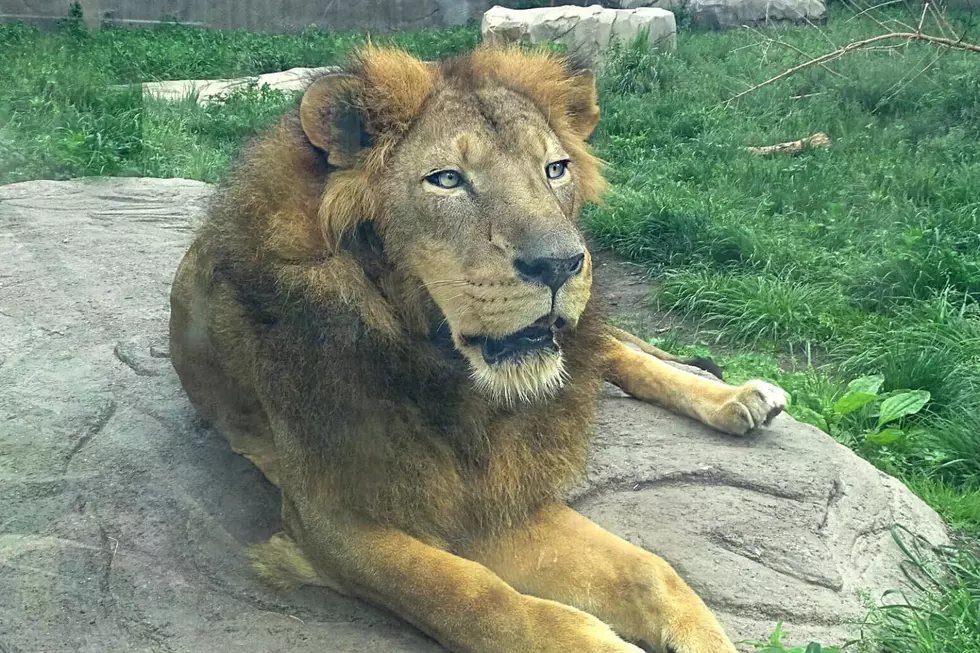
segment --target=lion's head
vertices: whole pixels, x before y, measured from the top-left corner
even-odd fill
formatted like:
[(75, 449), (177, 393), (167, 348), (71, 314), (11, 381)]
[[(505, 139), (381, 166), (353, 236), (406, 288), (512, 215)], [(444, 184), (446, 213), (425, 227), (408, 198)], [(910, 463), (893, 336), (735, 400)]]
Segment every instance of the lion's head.
[(576, 223), (582, 203), (596, 199), (603, 183), (597, 162), (586, 143), (599, 118), (593, 74), (576, 71), (555, 55), (512, 48), (481, 48), (461, 58), (428, 64), (398, 50), (368, 47), (357, 54), (347, 72), (318, 78), (307, 90), (299, 107), (302, 128), (311, 143), (326, 153), (333, 170), (319, 213), (327, 244), (337, 248), (345, 232), (359, 222), (370, 221), (383, 241), (386, 257), (435, 301), (451, 331), (453, 344), (469, 362), (476, 383), (490, 395), (511, 400), (545, 396), (563, 384), (562, 330), (574, 329), (591, 295), (591, 259)]

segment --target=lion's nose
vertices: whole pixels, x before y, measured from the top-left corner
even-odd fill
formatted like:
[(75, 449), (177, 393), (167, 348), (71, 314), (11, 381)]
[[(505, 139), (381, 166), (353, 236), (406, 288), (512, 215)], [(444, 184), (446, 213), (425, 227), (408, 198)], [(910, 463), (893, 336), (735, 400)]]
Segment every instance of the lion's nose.
[(571, 278), (581, 273), (584, 265), (585, 253), (581, 252), (573, 256), (564, 258), (544, 257), (539, 257), (531, 259), (517, 258), (513, 261), (518, 274), (526, 281), (541, 284), (551, 288), (552, 292), (556, 292)]

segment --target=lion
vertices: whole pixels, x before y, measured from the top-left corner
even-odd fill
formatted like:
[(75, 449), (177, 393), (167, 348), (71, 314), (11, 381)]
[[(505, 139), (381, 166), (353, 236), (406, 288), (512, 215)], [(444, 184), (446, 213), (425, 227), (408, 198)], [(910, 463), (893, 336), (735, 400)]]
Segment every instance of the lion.
[(606, 531), (565, 505), (567, 492), (583, 478), (602, 384), (607, 380), (631, 395), (738, 436), (767, 424), (787, 406), (783, 390), (756, 379), (738, 387), (684, 370), (624, 342), (643, 342), (608, 325), (591, 293), (592, 260), (577, 222), (583, 204), (600, 201), (605, 178), (588, 141), (599, 120), (595, 75), (550, 52), (485, 45), (449, 59), (426, 63), (400, 49), (367, 45), (354, 53), (342, 71), (313, 79), (295, 108), (248, 146), (216, 191), (207, 216), (177, 269), (171, 296), (171, 359), (195, 409), (282, 490), (281, 532), (245, 550), (257, 574), (283, 589), (311, 583), (384, 607), (456, 653), (638, 653), (642, 650), (687, 653), (728, 653), (736, 649), (707, 605), (663, 559)]

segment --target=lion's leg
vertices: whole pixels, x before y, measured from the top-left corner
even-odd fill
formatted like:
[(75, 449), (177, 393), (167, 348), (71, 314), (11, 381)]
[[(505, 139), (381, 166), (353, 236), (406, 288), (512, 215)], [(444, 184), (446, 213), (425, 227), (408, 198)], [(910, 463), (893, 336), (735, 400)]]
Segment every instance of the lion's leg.
[(248, 552), (258, 570), (288, 577), (281, 585), (309, 582), (328, 585), (388, 609), (440, 642), (447, 650), (459, 653), (499, 653), (509, 651), (529, 653), (567, 653), (571, 650), (592, 653), (642, 653), (639, 649), (619, 638), (608, 626), (592, 615), (564, 604), (521, 594), (484, 566), (424, 543), (400, 531), (362, 524), (332, 522), (323, 512), (312, 521), (304, 520), (302, 551), (287, 537), (278, 534), (270, 543), (253, 548)]
[(658, 404), (672, 411), (692, 417), (721, 431), (741, 435), (769, 422), (786, 407), (787, 397), (783, 390), (760, 380), (750, 381), (741, 386), (734, 386), (678, 369), (652, 356), (632, 349), (616, 339), (609, 337), (606, 355), (606, 379), (636, 398)]
[(190, 400), (202, 417), (212, 422), (228, 441), (233, 451), (244, 456), (257, 466), (274, 485), (279, 485), (279, 467), (268, 419), (253, 388), (235, 378), (220, 361), (235, 358), (215, 351), (211, 336), (217, 313), (224, 307), (233, 306), (231, 297), (217, 284), (212, 282), (199, 262), (198, 246), (192, 246), (178, 268), (171, 295), (170, 341), (171, 361)]
[(608, 326), (610, 333), (620, 341), (632, 344), (645, 353), (665, 361), (675, 362), (695, 367), (708, 372), (714, 376), (723, 380), (723, 370), (714, 360), (708, 357), (698, 357), (686, 359), (676, 356), (650, 344), (626, 330), (616, 327)]
[(611, 626), (622, 637), (656, 651), (673, 651), (677, 653), (727, 653), (736, 651), (716, 619), (703, 602), (664, 560), (611, 534), (563, 504), (543, 509), (527, 527), (476, 545), (462, 553), (488, 567), (519, 591), (560, 602), (587, 611)]

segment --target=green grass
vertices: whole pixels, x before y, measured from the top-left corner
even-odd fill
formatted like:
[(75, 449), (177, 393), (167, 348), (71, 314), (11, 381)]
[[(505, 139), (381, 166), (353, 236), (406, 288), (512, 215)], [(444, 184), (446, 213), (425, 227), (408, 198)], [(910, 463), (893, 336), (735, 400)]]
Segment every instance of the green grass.
[(871, 610), (867, 623), (867, 630), (872, 633), (875, 643), (889, 653), (962, 653), (980, 651), (980, 558), (975, 551), (963, 548), (933, 547), (901, 529), (893, 529), (893, 537), (906, 554), (906, 576), (909, 581), (909, 589), (894, 592), (887, 600), (888, 605)]
[[(109, 28), (91, 34), (77, 21), (67, 21), (59, 32), (45, 33), (21, 25), (0, 23), (0, 175), (0, 183), (39, 178), (58, 179), (95, 175), (185, 177), (215, 182), (245, 139), (278, 117), (295, 99), (294, 94), (252, 89), (235, 95), (227, 104), (202, 107), (192, 103), (145, 102), (138, 87), (113, 88), (144, 81), (221, 78), (260, 74), (299, 66), (310, 67), (337, 64), (352, 47), (365, 41), (365, 34), (353, 32), (330, 34), (309, 30), (297, 35), (271, 35), (242, 32), (216, 32), (170, 25), (150, 31)], [(467, 49), (477, 43), (480, 34), (471, 27), (447, 30), (410, 32), (372, 38), (376, 42), (394, 42), (425, 58)]]
[[(594, 140), (613, 185), (605, 205), (587, 209), (584, 222), (595, 240), (659, 273), (658, 304), (697, 325), (699, 342), (661, 337), (658, 343), (678, 352), (717, 353), (732, 383), (762, 376), (792, 393), (791, 414), (822, 427), (880, 468), (899, 477), (962, 533), (975, 537), (980, 525), (980, 55), (945, 52), (919, 45), (881, 52), (855, 54), (831, 65), (840, 77), (815, 67), (726, 105), (728, 97), (801, 61), (794, 49), (764, 42), (757, 33), (739, 30), (718, 34), (680, 32), (677, 53), (667, 56), (626, 44), (599, 77), (603, 117)], [(366, 36), (362, 33), (274, 35), (208, 31), (175, 26), (146, 31), (109, 28), (89, 34), (76, 19), (52, 34), (17, 25), (0, 25), (0, 183), (39, 178), (60, 179), (94, 175), (137, 175), (217, 180), (242, 143), (296, 101), (295, 94), (248, 88), (221, 104), (145, 101), (131, 83), (164, 79), (229, 77), (335, 63)], [(977, 558), (941, 555), (939, 581), (923, 586), (924, 609), (873, 610), (867, 640), (870, 650), (935, 653), (980, 651), (974, 630), (980, 598)], [(883, 396), (913, 389), (930, 393), (925, 408), (894, 423), (903, 435), (885, 444), (875, 444), (877, 400), (847, 414), (839, 410), (850, 380), (881, 374)], [(827, 28), (778, 28), (768, 32), (811, 54), (882, 31), (879, 25), (835, 5)], [(451, 30), (404, 33), (385, 38), (427, 58), (465, 50), (479, 41), (474, 25)], [(830, 134), (833, 147), (792, 157), (756, 158), (742, 148), (799, 139), (819, 130)], [(918, 15), (892, 9), (879, 19), (918, 21)], [(957, 26), (979, 36), (968, 15), (951, 16)]]

